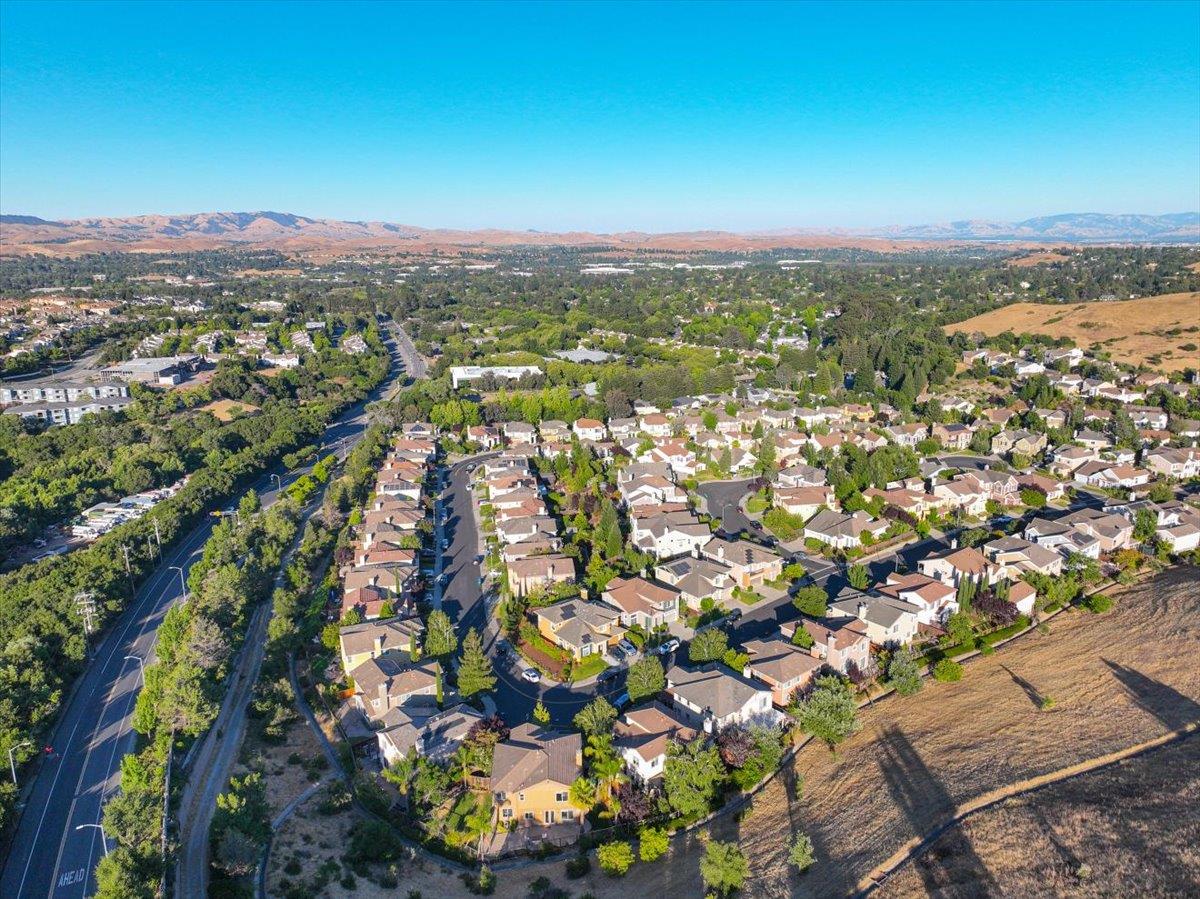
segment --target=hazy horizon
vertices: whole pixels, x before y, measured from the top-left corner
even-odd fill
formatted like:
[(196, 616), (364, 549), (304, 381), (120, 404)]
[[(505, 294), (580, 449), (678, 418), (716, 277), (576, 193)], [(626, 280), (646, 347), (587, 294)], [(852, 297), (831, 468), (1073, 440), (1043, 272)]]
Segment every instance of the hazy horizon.
[(53, 219), (267, 209), (339, 220), (396, 222), (435, 228), (602, 232), (875, 228), (966, 220), (1013, 221), (1080, 210), (1124, 214), (1200, 207), (1200, 2), (1137, 4), (454, 4), (35, 4), (4, 1), (0, 50), (0, 200), (5, 210)]

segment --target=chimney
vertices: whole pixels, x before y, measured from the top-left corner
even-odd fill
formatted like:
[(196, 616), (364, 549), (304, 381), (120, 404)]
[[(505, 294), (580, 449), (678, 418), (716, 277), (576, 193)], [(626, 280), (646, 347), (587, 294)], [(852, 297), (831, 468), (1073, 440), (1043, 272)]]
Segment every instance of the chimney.
[(388, 690), (386, 682), (380, 682), (378, 689), (378, 702), (385, 710), (389, 707), (388, 698)]
[(860, 601), (857, 606), (857, 617), (861, 620), (865, 620), (867, 612), (868, 607), (866, 603)]
[(377, 656), (383, 653), (384, 637), (382, 633), (379, 633), (374, 636), (374, 655)]

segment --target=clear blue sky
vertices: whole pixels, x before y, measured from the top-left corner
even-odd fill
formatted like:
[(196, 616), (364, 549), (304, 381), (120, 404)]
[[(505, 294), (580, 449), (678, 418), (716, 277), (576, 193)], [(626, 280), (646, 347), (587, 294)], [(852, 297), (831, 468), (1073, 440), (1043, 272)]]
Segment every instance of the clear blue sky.
[(1059, 212), (1169, 212), (1200, 208), (1200, 3), (892, 4), (447, 5), (185, 3), (59, 4), (4, 1), (0, 10), (0, 208), (51, 217), (266, 209), (348, 219), (380, 219), (427, 226), (605, 230), (865, 226), (971, 218), (1015, 219)]

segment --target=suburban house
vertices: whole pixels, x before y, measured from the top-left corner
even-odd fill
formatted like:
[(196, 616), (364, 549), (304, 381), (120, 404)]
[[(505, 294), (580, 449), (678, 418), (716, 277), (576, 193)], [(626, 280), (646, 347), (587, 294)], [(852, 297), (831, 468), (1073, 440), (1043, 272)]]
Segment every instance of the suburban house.
[(625, 630), (619, 624), (620, 613), (601, 604), (574, 599), (533, 610), (538, 629), (551, 642), (569, 651), (577, 660), (596, 653), (603, 654), (623, 637)]
[(631, 539), (639, 549), (661, 559), (696, 551), (711, 539), (711, 531), (689, 511), (678, 511), (641, 518), (635, 518), (631, 523)]
[(640, 577), (616, 578), (609, 582), (601, 597), (602, 601), (620, 612), (620, 622), (624, 627), (638, 626), (648, 631), (678, 619), (679, 591), (670, 586)]
[(530, 555), (506, 561), (506, 567), (509, 587), (514, 596), (521, 597), (550, 588), (557, 583), (573, 583), (576, 577), (574, 560), (568, 556), (557, 553)]
[(918, 632), (920, 608), (908, 602), (884, 595), (874, 596), (846, 588), (828, 607), (828, 617), (835, 619), (857, 619), (862, 622), (872, 643), (883, 648), (910, 644)]
[(838, 549), (847, 549), (862, 546), (862, 534), (870, 534), (876, 538), (882, 536), (890, 526), (888, 521), (872, 519), (870, 515), (860, 510), (853, 513), (843, 513), (827, 509), (819, 512), (805, 525), (804, 534), (805, 539), (813, 539)]
[(772, 694), (771, 690), (712, 662), (697, 671), (686, 671), (676, 665), (666, 675), (667, 687), (666, 691), (674, 709), (692, 726), (712, 735), (731, 725), (776, 725), (782, 718), (772, 707)]
[(1057, 480), (1040, 475), (1031, 473), (1018, 476), (1018, 490), (1032, 490), (1042, 493), (1048, 501), (1052, 502), (1062, 499), (1065, 495), (1065, 485)]
[(1200, 476), (1200, 449), (1192, 448), (1162, 448), (1150, 451), (1143, 458), (1143, 464), (1152, 471), (1165, 477), (1181, 480), (1185, 480)]
[(367, 660), (349, 672), (355, 686), (354, 703), (372, 720), (379, 720), (391, 709), (410, 705), (427, 706), (435, 703), (441, 667), (433, 660), (417, 663), (407, 662), (386, 656)]
[(823, 507), (827, 508), (833, 505), (833, 489), (826, 486), (808, 486), (791, 488), (776, 488), (773, 495), (774, 504), (788, 513), (799, 516), (806, 521), (818, 512)]
[(857, 618), (841, 619), (827, 618), (817, 620), (806, 617), (780, 625), (780, 633), (787, 640), (793, 640), (796, 630), (801, 628), (806, 631), (813, 641), (807, 652), (841, 674), (849, 674), (851, 670), (866, 671), (870, 665), (870, 639), (866, 624)]
[(949, 616), (958, 611), (957, 592), (956, 588), (926, 575), (918, 573), (899, 574), (894, 572), (888, 576), (886, 582), (877, 588), (880, 594), (900, 600), (917, 608), (917, 618), (919, 623), (928, 625), (941, 626)]
[(420, 618), (414, 615), (409, 617), (396, 617), (364, 622), (339, 629), (340, 656), (343, 672), (351, 672), (367, 661), (387, 655), (408, 654), (419, 642), (423, 629)]
[(932, 425), (930, 432), (930, 436), (941, 444), (944, 448), (962, 450), (969, 446), (974, 432), (969, 426), (962, 424), (939, 424)]
[(507, 739), (495, 745), (489, 788), (492, 792), (498, 825), (514, 823), (518, 826), (569, 824), (577, 823), (579, 813), (570, 803), (568, 797), (570, 786), (582, 773), (582, 746), (580, 734), (559, 732), (531, 723), (527, 723), (514, 728)]
[(698, 733), (680, 713), (654, 700), (648, 705), (628, 711), (614, 723), (614, 747), (623, 760), (632, 778), (642, 784), (647, 784), (663, 775), (669, 742), (688, 743), (697, 738)]
[(991, 452), (1001, 455), (1010, 454), (1018, 454), (1030, 458), (1035, 458), (1047, 445), (1046, 435), (1026, 430), (1004, 430), (994, 435), (991, 441)]
[(786, 708), (791, 702), (796, 692), (806, 688), (823, 665), (820, 659), (807, 651), (779, 637), (763, 640), (752, 640), (745, 643), (743, 649), (750, 657), (742, 673), (747, 677), (754, 677), (771, 687), (772, 702), (779, 708)]
[(710, 597), (719, 604), (732, 600), (732, 592), (735, 582), (730, 568), (709, 559), (690, 556), (685, 556), (659, 565), (655, 570), (655, 578), (674, 587), (690, 608), (699, 609), (702, 598)]
[(798, 463), (778, 471), (777, 480), (779, 486), (785, 488), (808, 487), (816, 487), (824, 485), (826, 481), (826, 474), (824, 470), (802, 463)]
[(964, 547), (942, 555), (928, 557), (918, 561), (918, 569), (920, 573), (955, 588), (965, 579), (978, 584), (986, 580), (994, 583), (1001, 575), (1000, 567), (992, 563), (978, 550), (972, 547)]
[(1075, 470), (1073, 477), (1076, 482), (1090, 486), (1105, 489), (1131, 488), (1147, 484), (1150, 479), (1150, 471), (1129, 465), (1096, 460), (1087, 462)]
[(783, 557), (764, 547), (746, 540), (729, 540), (718, 537), (713, 537), (700, 548), (701, 556), (728, 567), (735, 584), (747, 590), (777, 579), (782, 575)]
[(443, 764), (449, 761), (475, 725), (484, 718), (483, 713), (466, 704), (461, 703), (443, 711), (438, 711), (436, 705), (430, 705), (390, 709), (380, 720), (384, 728), (376, 734), (380, 755), (384, 763), (389, 766), (412, 754)]
[(1062, 574), (1064, 559), (1062, 555), (1048, 548), (1015, 536), (1010, 536), (991, 541), (983, 546), (983, 551), (988, 558), (1005, 569), (1005, 573), (1009, 579), (1017, 578), (1027, 573), (1035, 573), (1050, 576), (1058, 576)]
[(603, 441), (607, 436), (607, 430), (602, 422), (594, 419), (586, 418), (580, 418), (574, 422), (572, 429), (573, 433), (581, 440), (590, 441)]

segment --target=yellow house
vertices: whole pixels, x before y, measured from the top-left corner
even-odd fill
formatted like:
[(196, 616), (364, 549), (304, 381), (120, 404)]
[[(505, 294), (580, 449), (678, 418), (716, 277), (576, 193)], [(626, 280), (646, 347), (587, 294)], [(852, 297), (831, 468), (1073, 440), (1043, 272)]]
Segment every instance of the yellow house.
[(340, 655), (344, 672), (349, 673), (367, 661), (389, 654), (408, 653), (419, 640), (422, 630), (420, 619), (415, 616), (404, 618), (399, 617), (363, 622), (359, 624), (341, 628), (339, 632)]
[(538, 629), (550, 642), (571, 652), (577, 660), (593, 654), (603, 654), (624, 636), (625, 630), (619, 623), (620, 613), (600, 604), (575, 599), (536, 609), (535, 615)]
[(573, 825), (582, 823), (582, 813), (571, 805), (568, 797), (570, 786), (582, 773), (582, 747), (580, 734), (554, 731), (528, 722), (512, 730), (508, 739), (495, 745), (490, 788), (493, 795), (497, 826), (542, 827), (563, 824)]

